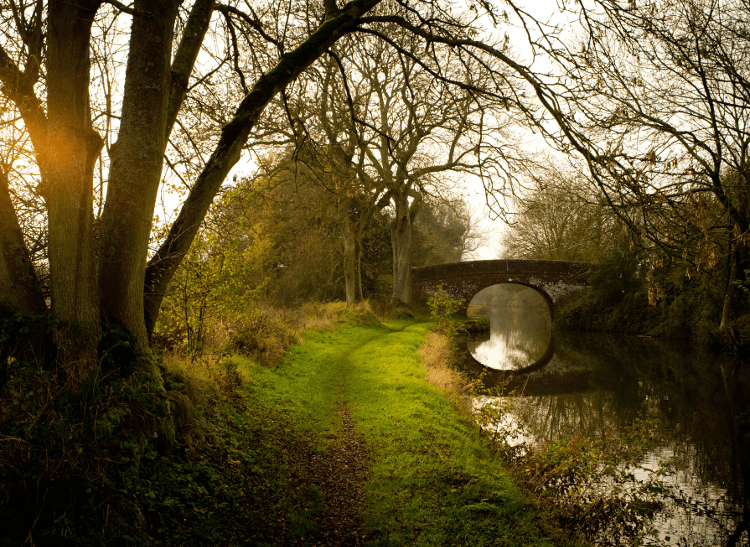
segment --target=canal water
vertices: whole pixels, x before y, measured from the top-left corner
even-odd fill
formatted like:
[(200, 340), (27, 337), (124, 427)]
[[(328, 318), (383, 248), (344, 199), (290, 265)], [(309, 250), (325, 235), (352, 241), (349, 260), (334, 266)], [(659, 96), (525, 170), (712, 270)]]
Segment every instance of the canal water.
[(490, 333), (466, 340), (467, 357), (463, 365), (465, 373), (481, 379), (487, 387), (502, 386), (503, 392), (514, 394), (477, 399), (477, 406), (499, 403), (505, 411), (498, 424), (511, 446), (545, 447), (559, 440), (595, 438), (631, 427), (635, 422), (646, 425), (651, 442), (627, 467), (637, 483), (658, 476), (665, 489), (657, 495), (662, 506), (648, 526), (654, 532), (643, 539), (643, 544), (679, 546), (749, 545), (747, 499), (745, 489), (750, 441), (750, 379), (747, 370), (750, 365), (711, 355), (701, 355), (682, 344), (646, 338), (612, 336), (590, 333), (573, 333), (551, 337), (549, 314), (544, 299), (532, 290), (516, 285), (500, 285), (483, 290), (473, 301), (469, 311), (490, 316)]

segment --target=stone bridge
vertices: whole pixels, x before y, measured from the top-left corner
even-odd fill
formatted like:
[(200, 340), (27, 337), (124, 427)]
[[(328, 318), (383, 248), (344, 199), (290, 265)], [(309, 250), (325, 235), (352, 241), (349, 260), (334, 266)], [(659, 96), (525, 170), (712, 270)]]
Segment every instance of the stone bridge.
[(462, 300), (463, 304), (461, 311), (466, 314), (471, 299), (481, 290), (492, 285), (504, 283), (515, 283), (529, 287), (539, 292), (547, 302), (552, 318), (557, 307), (567, 298), (589, 287), (588, 276), (591, 265), (586, 263), (559, 261), (501, 259), (443, 264), (434, 266), (412, 269), (412, 299), (418, 301), (426, 301), (440, 285), (455, 298)]

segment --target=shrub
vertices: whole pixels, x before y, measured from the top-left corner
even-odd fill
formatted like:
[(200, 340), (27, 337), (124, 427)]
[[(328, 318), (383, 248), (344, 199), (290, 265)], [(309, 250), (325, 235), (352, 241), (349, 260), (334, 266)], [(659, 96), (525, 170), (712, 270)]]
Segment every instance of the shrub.
[(380, 324), (380, 320), (373, 309), (369, 301), (364, 301), (341, 310), (337, 314), (337, 319), (339, 322), (343, 322), (354, 325), (365, 326), (375, 326)]
[[(154, 371), (156, 367), (149, 352), (141, 352), (136, 343), (117, 328), (107, 327), (100, 343), (101, 374), (85, 379), (80, 385), (72, 383), (53, 358), (41, 359), (17, 350), (27, 344), (22, 342), (11, 348), (3, 337), (2, 352), (5, 356), (7, 384), (0, 400), (0, 469), (0, 520), (3, 524), (2, 544), (100, 545), (118, 541), (136, 543), (147, 539), (142, 496), (149, 480), (148, 462), (173, 450), (176, 445), (172, 400)], [(0, 323), (0, 332), (7, 335), (20, 320), (16, 317)], [(34, 339), (40, 318), (29, 318), (26, 333)]]
[(295, 329), (284, 320), (283, 315), (269, 307), (259, 307), (243, 317), (240, 326), (230, 334), (229, 346), (224, 350), (252, 356), (258, 363), (265, 365), (275, 365), (286, 355), (286, 348), (299, 340), (299, 336)]
[(463, 301), (453, 298), (440, 284), (436, 289), (428, 300), (428, 305), (430, 309), (432, 317), (436, 321), (438, 330), (445, 332), (453, 333), (455, 329), (454, 330), (451, 318), (460, 308)]

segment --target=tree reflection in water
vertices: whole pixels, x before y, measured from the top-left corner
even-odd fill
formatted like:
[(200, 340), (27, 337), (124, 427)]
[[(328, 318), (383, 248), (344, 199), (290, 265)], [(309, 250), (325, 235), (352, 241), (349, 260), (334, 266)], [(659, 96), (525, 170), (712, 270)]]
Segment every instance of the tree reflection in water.
[[(664, 508), (653, 521), (659, 537), (652, 542), (663, 545), (749, 545), (747, 525), (748, 444), (750, 440), (750, 414), (748, 407), (750, 388), (747, 367), (730, 361), (718, 362), (716, 356), (702, 356), (676, 344), (648, 339), (585, 334), (556, 338), (554, 357), (538, 370), (524, 374), (488, 369), (484, 379), (486, 385), (501, 384), (521, 395), (512, 398), (502, 425), (507, 431), (512, 423), (524, 432), (516, 442), (524, 442), (536, 450), (560, 439), (601, 438), (628, 427), (635, 422), (646, 424), (652, 437), (652, 445), (630, 466), (636, 478), (645, 478), (649, 471), (667, 466), (674, 472), (664, 479), (669, 488), (663, 498)], [(466, 370), (475, 374), (483, 367), (467, 359)]]
[(476, 360), (489, 367), (502, 370), (517, 370), (533, 364), (543, 356), (550, 342), (550, 319), (548, 307), (542, 296), (534, 290), (517, 284), (502, 284), (489, 287), (479, 292), (471, 301), (469, 315), (478, 314), (487, 315), (490, 320), (489, 340), (486, 335), (477, 337), (467, 342), (470, 351)]

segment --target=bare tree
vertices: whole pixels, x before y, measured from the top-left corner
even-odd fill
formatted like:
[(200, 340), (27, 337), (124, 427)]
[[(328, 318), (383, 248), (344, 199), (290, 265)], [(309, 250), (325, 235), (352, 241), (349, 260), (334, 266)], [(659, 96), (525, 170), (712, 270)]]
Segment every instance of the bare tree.
[[(18, 203), (3, 178), (0, 278), (0, 300), (31, 314), (53, 309), (57, 319), (54, 336), (60, 359), (75, 380), (94, 372), (102, 317), (125, 328), (145, 348), (171, 277), (188, 249), (214, 197), (243, 152), (268, 103), (313, 64), (343, 36), (357, 33), (379, 38), (434, 78), (449, 83), (472, 97), (523, 110), (523, 98), (513, 86), (517, 78), (511, 78), (501, 66), (469, 51), (482, 17), (495, 17), (486, 3), (468, 0), (464, 11), (437, 0), (412, 3), (353, 0), (341, 6), (335, 2), (279, 1), (254, 5), (198, 0), (183, 7), (173, 0), (137, 1), (131, 6), (92, 0), (72, 4), (53, 0), (46, 2), (10, 2), (0, 9), (4, 38), (0, 54), (1, 94), (15, 106), (31, 146), (37, 189), (45, 204), (49, 296), (46, 300), (32, 256), (31, 240), (19, 226)], [(163, 173), (183, 174), (187, 197), (161, 246), (149, 254), (154, 209)], [(484, 177), (488, 184), (506, 184), (513, 173), (496, 166), (495, 178)], [(422, 43), (410, 48), (389, 37), (398, 26), (412, 36), (403, 43)], [(109, 88), (98, 76), (112, 71), (117, 86)], [(453, 66), (472, 68), (458, 80)], [(233, 104), (218, 109), (215, 99), (218, 95)], [(105, 34), (115, 39), (111, 48), (102, 45)], [(485, 71), (485, 81), (474, 80), (472, 72)], [(94, 216), (95, 199), (102, 208), (100, 219)], [(124, 73), (121, 95), (118, 76)], [(116, 132), (116, 141), (109, 145), (109, 137)], [(491, 51), (504, 52), (502, 43)]]
[(527, 192), (516, 200), (517, 210), (514, 215), (514, 220), (504, 235), (502, 243), (505, 255), (512, 258), (598, 262), (605, 258), (610, 246), (619, 244), (621, 224), (614, 213), (608, 209), (587, 178), (564, 170), (552, 164), (550, 168), (538, 170), (535, 174)]
[[(483, 95), (479, 90), (494, 89), (496, 82), (482, 75), (482, 70), (499, 70), (493, 58), (484, 58), (484, 67), (471, 58), (455, 64), (453, 69), (442, 67), (438, 78), (427, 64), (433, 62), (407, 30), (395, 28), (384, 41), (377, 36), (352, 36), (340, 41), (331, 52), (326, 76), (319, 76), (324, 103), (313, 107), (297, 106), (296, 111), (303, 117), (315, 113), (314, 117), (297, 120), (296, 126), (305, 130), (303, 138), (319, 141), (317, 148), (332, 154), (332, 165), (347, 166), (351, 174), (338, 173), (338, 179), (350, 178), (350, 184), (335, 194), (359, 201), (348, 209), (356, 212), (356, 221), (344, 238), (352, 253), (356, 253), (357, 237), (371, 216), (390, 203), (393, 216), (391, 235), (393, 251), (393, 300), (410, 302), (411, 239), (412, 225), (426, 196), (439, 197), (447, 202), (454, 185), (453, 177), (469, 174), (483, 180), (489, 188), (497, 177), (511, 179), (510, 171), (528, 167), (529, 162), (519, 150), (509, 127), (514, 118), (507, 111), (507, 102)], [(348, 286), (356, 287), (355, 259), (352, 255)], [(347, 291), (348, 302), (358, 299), (354, 289)]]
[(599, 0), (566, 9), (563, 14), (580, 22), (578, 35), (545, 25), (517, 7), (514, 11), (528, 32), (535, 55), (544, 56), (551, 67), (548, 77), (536, 75), (519, 65), (518, 69), (532, 86), (546, 113), (555, 120), (559, 133), (539, 118), (539, 126), (560, 150), (579, 153), (609, 207), (629, 226), (637, 243), (656, 246), (663, 254), (687, 261), (689, 269), (713, 269), (725, 256), (729, 278), (721, 324), (724, 328), (731, 319), (734, 299), (734, 285), (747, 255), (746, 243), (750, 222), (750, 182), (748, 164), (749, 47), (747, 3), (743, 1), (719, 2), (711, 0), (624, 2), (613, 0)]
[(460, 198), (455, 198), (449, 201), (427, 198), (413, 226), (413, 241), (412, 262), (415, 267), (420, 267), (460, 261), (471, 257), (489, 236), (488, 232), (478, 227), (471, 208)]

